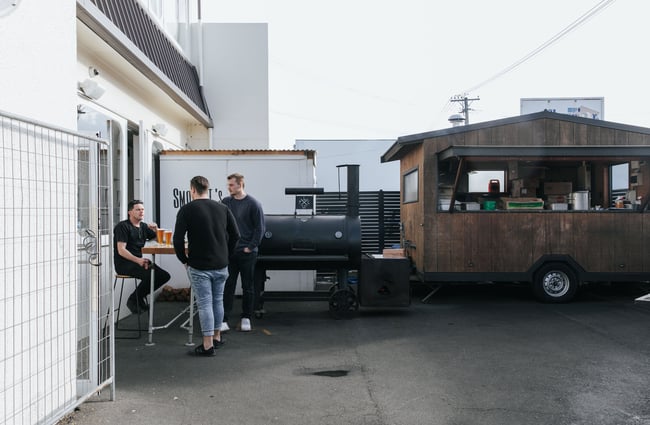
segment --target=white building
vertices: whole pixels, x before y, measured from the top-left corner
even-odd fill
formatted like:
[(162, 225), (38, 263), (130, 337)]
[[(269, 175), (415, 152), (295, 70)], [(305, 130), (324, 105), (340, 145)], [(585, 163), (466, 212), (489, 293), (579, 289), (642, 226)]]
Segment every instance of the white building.
[(348, 164), (359, 164), (359, 183), (361, 191), (400, 191), (400, 169), (396, 164), (381, 162), (381, 156), (394, 144), (394, 140), (379, 139), (359, 140), (324, 140), (302, 139), (295, 142), (294, 148), (300, 150), (313, 150), (317, 151), (316, 186), (321, 187), (327, 192), (347, 191), (347, 174), (345, 168), (340, 174), (337, 165)]
[[(112, 224), (125, 218), (128, 199), (144, 199), (148, 221), (154, 221), (157, 153), (163, 149), (268, 148), (268, 58), (266, 24), (217, 24), (200, 22), (197, 0), (90, 0), (22, 1), (0, 1), (0, 148), (3, 164), (0, 174), (4, 219), (0, 232), (4, 241), (0, 255), (0, 271), (6, 288), (11, 288), (0, 301), (0, 367), (6, 374), (0, 382), (0, 424), (53, 423), (93, 393), (112, 384), (113, 368), (109, 339), (97, 329), (107, 322), (106, 298), (113, 283), (111, 238)], [(45, 343), (33, 348), (34, 339)]]

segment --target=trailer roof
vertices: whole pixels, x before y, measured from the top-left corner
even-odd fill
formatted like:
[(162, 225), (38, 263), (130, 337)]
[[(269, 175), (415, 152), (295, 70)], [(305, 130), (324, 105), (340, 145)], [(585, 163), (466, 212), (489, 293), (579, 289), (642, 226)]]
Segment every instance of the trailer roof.
[[(540, 112), (473, 124), (449, 128), (399, 137), (396, 141), (381, 157), (381, 162), (387, 162), (398, 160), (411, 149), (422, 144), (425, 140), (454, 135), (495, 127), (504, 126), (543, 119), (550, 119), (586, 125), (592, 127), (597, 127), (628, 132), (650, 135), (650, 128), (629, 125), (607, 121), (579, 117), (547, 111)], [(568, 146), (574, 148), (579, 148), (583, 152), (578, 155), (585, 156), (585, 148), (590, 150), (599, 146), (597, 145), (582, 145), (580, 146)], [(556, 147), (545, 145), (536, 147), (537, 149), (544, 148), (544, 149)], [(507, 148), (507, 146), (498, 146), (502, 148)], [(623, 146), (617, 146), (618, 150)]]
[(650, 157), (650, 146), (640, 145), (626, 145), (604, 146), (600, 145), (598, 146), (452, 146), (444, 150), (439, 153), (439, 159), (443, 160), (453, 157), (511, 157), (526, 158), (530, 159), (535, 158), (547, 158), (552, 157), (578, 159), (606, 159), (629, 158)]

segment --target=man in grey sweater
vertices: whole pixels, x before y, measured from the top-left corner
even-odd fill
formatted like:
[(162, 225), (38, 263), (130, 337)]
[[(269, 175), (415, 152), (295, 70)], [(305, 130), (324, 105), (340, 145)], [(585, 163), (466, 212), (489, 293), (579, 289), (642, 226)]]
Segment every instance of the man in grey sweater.
[(244, 332), (252, 331), (251, 318), (253, 312), (255, 300), (254, 279), (254, 274), (258, 251), (265, 229), (264, 213), (260, 202), (244, 191), (244, 176), (238, 173), (227, 176), (229, 195), (221, 201), (233, 212), (241, 236), (229, 263), (229, 276), (225, 286), (224, 295), (224, 320), (220, 331), (229, 331), (228, 318), (233, 306), (234, 296), (238, 275), (241, 274), (242, 290), (242, 308), (241, 319), (238, 329)]

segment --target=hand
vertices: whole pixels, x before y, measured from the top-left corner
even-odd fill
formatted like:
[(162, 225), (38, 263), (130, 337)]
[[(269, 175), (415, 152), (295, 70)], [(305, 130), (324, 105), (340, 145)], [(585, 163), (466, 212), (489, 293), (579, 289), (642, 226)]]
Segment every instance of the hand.
[(157, 232), (158, 227), (156, 223), (147, 223), (148, 227), (155, 232), (156, 230)]
[(250, 248), (246, 247), (243, 250), (244, 253), (250, 253), (253, 251)]
[(146, 270), (148, 270), (149, 269), (150, 261), (147, 259), (142, 259), (142, 267)]

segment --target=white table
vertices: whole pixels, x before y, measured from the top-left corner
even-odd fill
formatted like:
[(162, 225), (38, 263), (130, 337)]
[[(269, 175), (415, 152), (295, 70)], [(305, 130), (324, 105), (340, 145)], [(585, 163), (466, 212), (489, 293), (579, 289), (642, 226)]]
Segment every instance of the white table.
[(650, 293), (635, 299), (635, 302), (650, 302)]
[[(193, 323), (194, 311), (193, 292), (190, 286), (190, 301), (188, 306), (184, 308), (181, 312), (164, 325), (158, 326), (154, 326), (154, 297), (155, 267), (151, 267), (150, 298), (149, 309), (148, 342), (144, 345), (151, 346), (156, 344), (153, 341), (153, 331), (167, 328), (170, 326), (183, 315), (189, 314), (188, 319), (179, 326), (188, 330), (188, 341), (185, 345), (190, 346), (194, 345), (192, 340), (193, 334)], [(156, 242), (148, 242), (142, 249), (142, 254), (150, 254), (152, 257), (152, 263), (156, 265), (156, 255), (175, 255), (175, 253), (173, 245), (160, 244)]]

